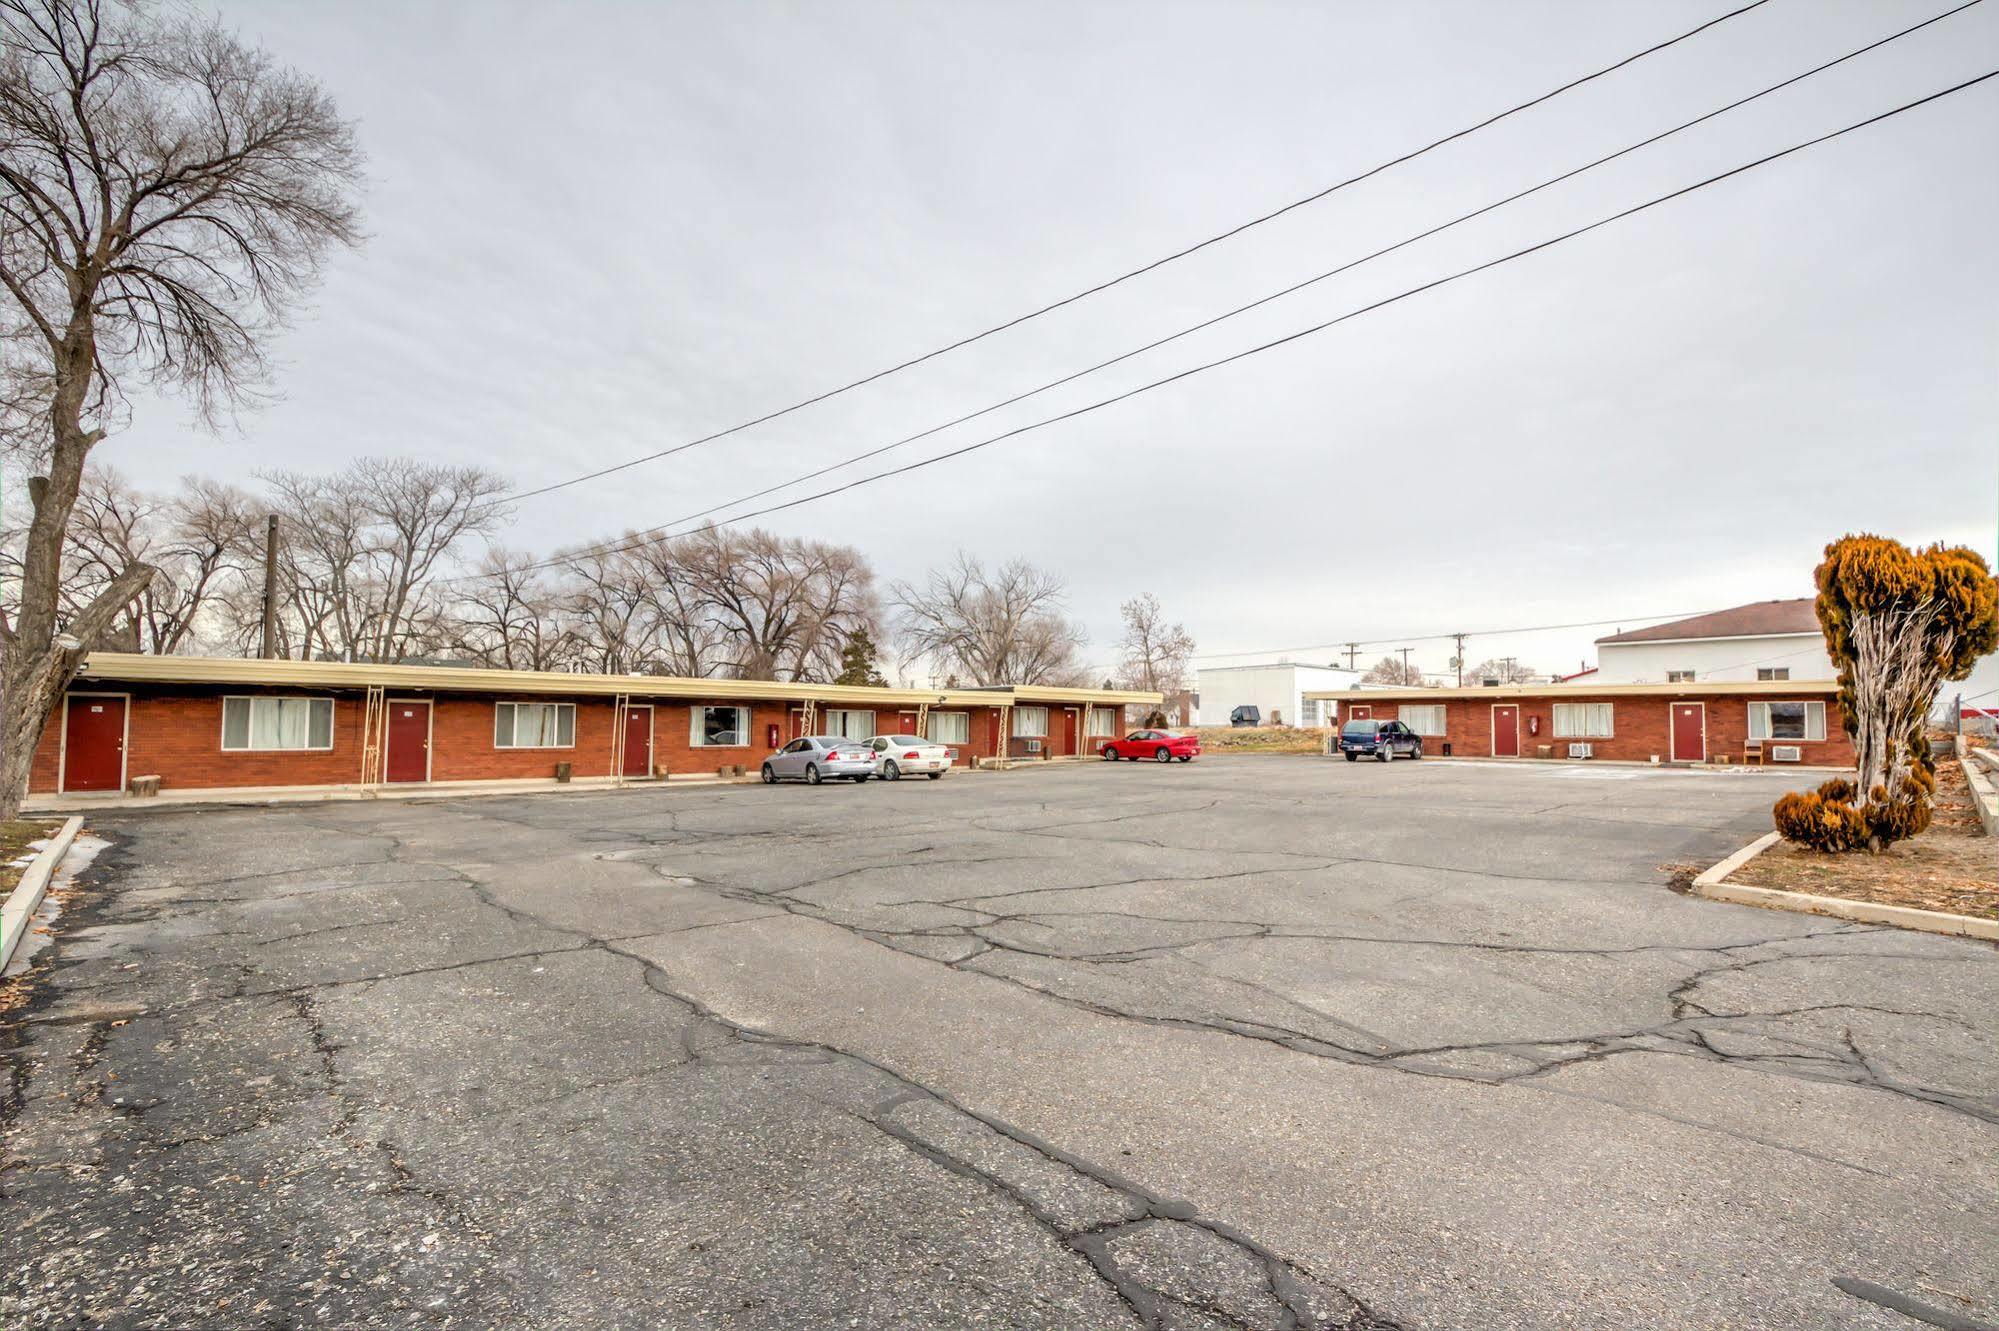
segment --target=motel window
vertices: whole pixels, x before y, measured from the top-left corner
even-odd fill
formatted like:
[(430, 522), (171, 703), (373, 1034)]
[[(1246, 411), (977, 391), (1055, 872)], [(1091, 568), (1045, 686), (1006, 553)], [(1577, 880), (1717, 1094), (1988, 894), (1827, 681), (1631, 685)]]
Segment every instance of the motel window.
[(747, 747), (750, 722), (750, 709), (739, 707), (698, 707), (691, 708), (691, 723), (690, 744), (695, 747)]
[(970, 740), (969, 714), (962, 712), (933, 712), (928, 713), (927, 724), (927, 735), (930, 742), (946, 744), (968, 744)]
[(1695, 682), (1695, 672), (1691, 670), (1668, 670), (1667, 675), (1667, 683), (1688, 683)]
[(876, 715), (872, 710), (852, 709), (831, 709), (822, 713), (821, 734), (852, 740), (864, 740), (873, 738), (876, 730)]
[(1306, 727), (1317, 727), (1320, 723), (1319, 717), (1321, 704), (1319, 699), (1305, 698), (1301, 701), (1299, 715), (1299, 725)]
[(494, 748), (505, 749), (569, 748), (575, 743), (575, 705), (571, 703), (502, 702), (496, 704)]
[(1608, 703), (1555, 703), (1553, 707), (1553, 737), (1563, 739), (1607, 739), (1613, 736), (1613, 705)]
[(1446, 735), (1446, 708), (1443, 704), (1399, 705), (1397, 719), (1418, 735), (1440, 737)]
[(1048, 708), (1035, 706), (1014, 707), (1012, 714), (1011, 734), (1015, 738), (1046, 738), (1048, 731)]
[(332, 750), (332, 731), (333, 699), (325, 698), (256, 697), (240, 696), (223, 698), (222, 748), (226, 751)]
[(1773, 668), (1760, 666), (1757, 670), (1757, 680), (1762, 681), (1787, 681), (1790, 677), (1790, 669), (1786, 667)]
[(1753, 740), (1793, 740), (1816, 741), (1825, 739), (1825, 703), (1814, 702), (1757, 702), (1748, 704), (1748, 739)]
[(1087, 712), (1087, 735), (1091, 737), (1115, 737), (1117, 730), (1118, 712), (1111, 708), (1089, 708)]

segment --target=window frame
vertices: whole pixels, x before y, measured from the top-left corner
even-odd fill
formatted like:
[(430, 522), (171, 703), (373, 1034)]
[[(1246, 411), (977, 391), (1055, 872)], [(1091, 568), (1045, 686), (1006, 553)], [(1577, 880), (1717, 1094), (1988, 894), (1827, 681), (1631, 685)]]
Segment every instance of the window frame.
[(1788, 682), (1790, 678), (1790, 667), (1757, 667), (1757, 682)]
[[(1828, 719), (1824, 700), (1805, 699), (1769, 699), (1752, 701), (1747, 704), (1745, 733), (1749, 742), (1769, 744), (1793, 743), (1797, 744), (1825, 742)], [(1778, 705), (1803, 707), (1802, 734), (1796, 737), (1775, 735), (1772, 708)], [(1757, 734), (1758, 708), (1762, 709), (1763, 733)], [(1817, 735), (1812, 734), (1814, 715), (1817, 719)]]
[[(1551, 738), (1565, 740), (1594, 740), (1615, 738), (1614, 703), (1602, 701), (1553, 702), (1550, 719)], [(1565, 729), (1563, 723), (1564, 709), (1582, 709), (1580, 726)], [(1591, 709), (1602, 708), (1606, 720), (1602, 730), (1592, 729)]]
[[(1010, 739), (1047, 739), (1050, 709), (1046, 706), (1032, 705), (1024, 705), (1011, 708)], [(1023, 721), (1030, 714), (1039, 714), (1041, 730), (1032, 732), (1021, 729)]]
[(1666, 683), (1671, 684), (1697, 683), (1697, 672), (1691, 669), (1683, 670), (1673, 670), (1669, 669), (1666, 673)]
[[(221, 700), (219, 733), (218, 737), (219, 751), (227, 753), (329, 753), (335, 751), (336, 739), (337, 700), (331, 695), (263, 694), (224, 694)], [(327, 743), (323, 745), (285, 746), (258, 746), (247, 741), (254, 732), (254, 705), (260, 700), (280, 703), (285, 702), (326, 703), (328, 708)], [(250, 706), (253, 712), (246, 726), (246, 743), (241, 746), (228, 745), (228, 720), (229, 704), (233, 701), (242, 701)], [(309, 739), (312, 731), (311, 718), (308, 714), (307, 733)]]
[[(699, 749), (751, 748), (751, 732), (754, 726), (753, 710), (749, 706), (732, 704), (713, 704), (709, 705), (690, 705), (690, 747)], [(738, 714), (738, 741), (733, 744), (717, 744), (706, 741), (704, 721), (705, 714), (717, 710), (732, 710)]]
[(1109, 707), (1088, 707), (1086, 711), (1085, 730), (1087, 739), (1116, 739), (1118, 734), (1117, 722), (1119, 718), (1116, 709)]
[[(527, 751), (572, 750), (577, 747), (576, 737), (578, 720), (576, 703), (570, 702), (528, 699), (524, 700), (495, 700), (494, 709), (492, 747), (497, 751)], [(549, 707), (557, 709), (556, 733), (559, 738), (561, 731), (561, 709), (567, 708), (569, 712), (569, 742), (546, 744), (537, 743), (525, 744), (519, 742), (520, 728), (517, 710), (523, 707)], [(503, 745), (499, 738), (499, 721), (501, 709), (514, 708), (511, 732), (513, 739)]]
[[(1424, 703), (1420, 704), (1399, 704), (1394, 721), (1403, 725), (1411, 734), (1427, 738), (1445, 738), (1448, 732), (1448, 706), (1442, 703)], [(1439, 728), (1434, 731), (1417, 727), (1403, 714), (1410, 710), (1415, 710), (1425, 714), (1421, 719), (1427, 723), (1431, 712), (1436, 713)]]
[[(819, 733), (830, 737), (857, 742), (870, 741), (878, 735), (879, 717), (874, 708), (826, 708), (821, 711)], [(832, 730), (827, 720), (835, 714), (845, 717), (864, 715), (868, 717), (869, 734), (857, 735)]]
[[(950, 745), (970, 744), (971, 739), (970, 713), (962, 710), (932, 710), (927, 713), (924, 738), (927, 742)], [(930, 733), (930, 729), (939, 719), (953, 717), (963, 728), (963, 738), (955, 739), (941, 739)]]

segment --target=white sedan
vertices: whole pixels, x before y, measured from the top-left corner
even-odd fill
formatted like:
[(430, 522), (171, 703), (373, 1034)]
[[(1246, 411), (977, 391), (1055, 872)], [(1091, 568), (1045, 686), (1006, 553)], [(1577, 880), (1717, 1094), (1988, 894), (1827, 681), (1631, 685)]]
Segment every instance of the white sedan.
[(922, 774), (933, 780), (940, 778), (951, 766), (951, 751), (947, 746), (909, 735), (877, 736), (870, 744), (874, 752), (874, 776), (887, 781), (895, 781), (906, 775)]

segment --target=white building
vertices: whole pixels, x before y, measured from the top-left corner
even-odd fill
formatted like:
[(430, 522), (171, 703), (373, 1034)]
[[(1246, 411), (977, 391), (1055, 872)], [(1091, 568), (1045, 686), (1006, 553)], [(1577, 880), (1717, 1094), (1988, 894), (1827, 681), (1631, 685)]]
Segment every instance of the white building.
[(1203, 668), (1197, 671), (1198, 725), (1227, 726), (1234, 710), (1243, 705), (1258, 707), (1263, 725), (1313, 726), (1334, 724), (1332, 704), (1303, 698), (1304, 692), (1345, 689), (1357, 685), (1363, 672), (1336, 666), (1283, 662), (1267, 664)]
[(1838, 674), (1828, 655), (1811, 598), (1756, 603), (1596, 639), (1597, 669), (1565, 680), (1573, 686), (1622, 683), (1729, 682), (1767, 680), (1830, 680)]

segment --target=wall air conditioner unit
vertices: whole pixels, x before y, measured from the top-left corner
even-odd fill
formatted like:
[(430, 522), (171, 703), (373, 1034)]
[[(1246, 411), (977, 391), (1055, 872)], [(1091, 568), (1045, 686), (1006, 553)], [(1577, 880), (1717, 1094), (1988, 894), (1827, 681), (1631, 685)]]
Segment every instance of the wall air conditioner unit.
[(1568, 745), (1568, 757), (1575, 759), (1585, 759), (1593, 757), (1593, 745), (1585, 742), (1575, 742)]
[(1771, 760), (1775, 762), (1801, 762), (1802, 756), (1801, 746), (1796, 745), (1774, 745), (1770, 751)]
[(1043, 741), (1037, 737), (1023, 740), (1023, 751), (1029, 754), (1038, 754), (1042, 752)]

